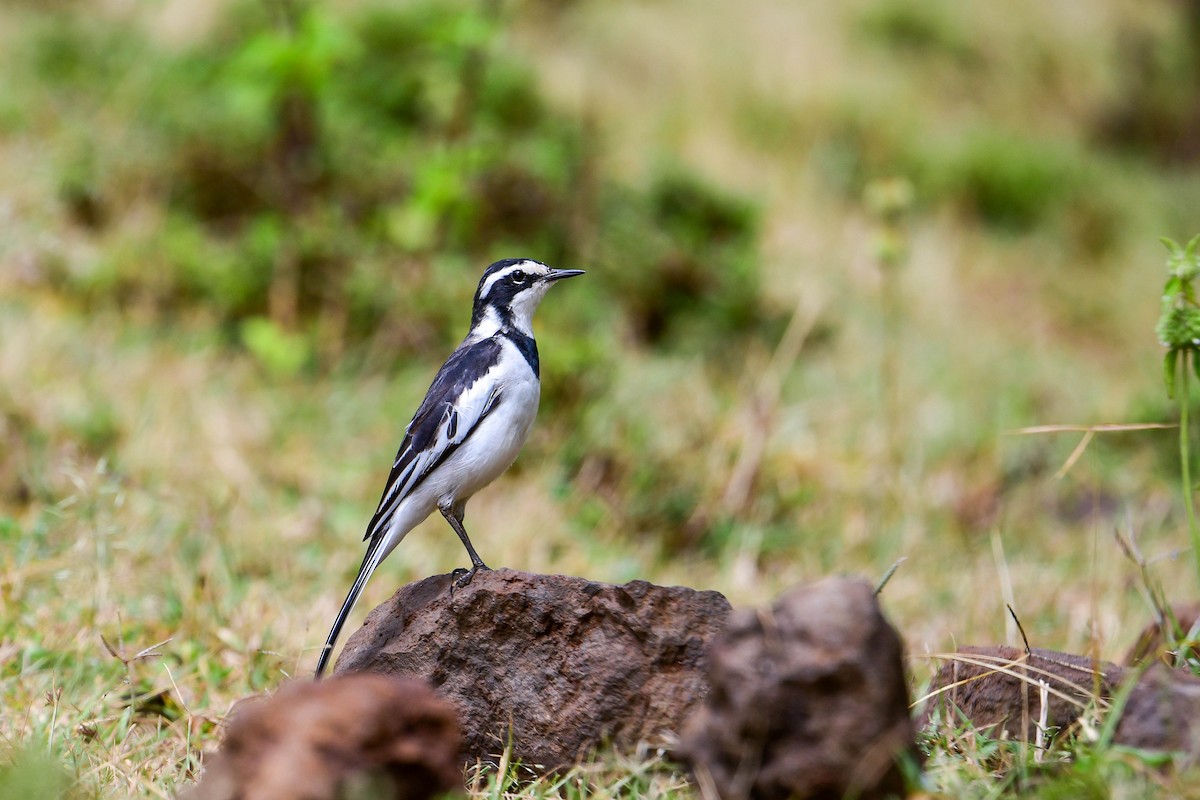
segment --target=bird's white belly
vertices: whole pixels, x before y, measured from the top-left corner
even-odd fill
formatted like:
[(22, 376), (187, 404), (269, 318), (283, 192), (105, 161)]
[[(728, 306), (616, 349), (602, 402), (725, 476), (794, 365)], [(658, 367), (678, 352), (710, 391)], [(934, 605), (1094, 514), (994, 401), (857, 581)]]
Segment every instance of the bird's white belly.
[(502, 474), (515, 460), (529, 432), (537, 412), (540, 396), (539, 385), (530, 372), (529, 380), (515, 381), (504, 386), (502, 400), (495, 409), (482, 420), (466, 442), (453, 453), (427, 480), (434, 484), (430, 487), (439, 502), (464, 501)]

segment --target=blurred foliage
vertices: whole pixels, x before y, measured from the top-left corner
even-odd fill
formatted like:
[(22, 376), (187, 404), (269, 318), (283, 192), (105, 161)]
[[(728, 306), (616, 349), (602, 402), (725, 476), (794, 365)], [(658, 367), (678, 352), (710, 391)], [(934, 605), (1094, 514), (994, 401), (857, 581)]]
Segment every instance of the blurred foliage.
[(23, 752), (7, 753), (0, 757), (0, 797), (11, 798), (23, 798), (27, 800), (72, 800), (98, 796), (74, 785), (74, 781), (61, 767), (59, 761), (48, 754), (30, 749)]
[(695, 351), (712, 350), (712, 332), (724, 336), (770, 329), (771, 319), (763, 319), (764, 308), (758, 294), (756, 248), (756, 211), (747, 202), (724, 194), (676, 168), (667, 172), (643, 194), (626, 189), (610, 192), (601, 204), (601, 213), (612, 233), (596, 242), (597, 261), (614, 267), (606, 277), (625, 306), (638, 341)]
[(1119, 198), (1105, 197), (1098, 189), (1106, 166), (1074, 142), (1005, 129), (992, 124), (966, 128), (951, 135), (895, 124), (896, 110), (850, 102), (836, 110), (836, 141), (823, 142), (818, 152), (826, 178), (849, 196), (859, 196), (875, 179), (900, 174), (911, 180), (918, 199), (924, 207), (944, 203), (1002, 233), (1024, 233), (1067, 221), (1065, 232), (1086, 251), (1107, 252), (1120, 237)]
[[(1069, 43), (1051, 36), (1023, 36), (1019, 42), (985, 34), (986, 27), (965, 5), (941, 0), (916, 4), (895, 0), (878, 0), (863, 6), (852, 34), (867, 56), (897, 76), (884, 89), (863, 87), (837, 94), (825, 135), (818, 137), (816, 155), (823, 174), (848, 197), (857, 197), (871, 180), (896, 173), (911, 178), (924, 205), (946, 204), (1003, 233), (1026, 233), (1047, 228), (1063, 235), (1084, 254), (1094, 257), (1112, 254), (1136, 219), (1131, 198), (1101, 188), (1106, 184), (1127, 183), (1131, 157), (1148, 161), (1157, 168), (1191, 169), (1200, 156), (1200, 4), (1194, 1), (1149, 3), (1125, 19), (1114, 42), (1095, 47), (1109, 47), (1102, 69), (1118, 63), (1110, 83), (1088, 89), (1088, 78)], [(958, 106), (955, 114), (933, 122), (911, 91), (917, 85)], [(1020, 97), (1019, 106), (1006, 103), (1006, 96)], [(1167, 214), (1189, 203), (1183, 197)]]
[(1135, 26), (1124, 29), (1118, 44), (1118, 56), (1125, 68), (1121, 72), (1122, 89), (1112, 103), (1103, 110), (1094, 124), (1099, 139), (1110, 146), (1144, 155), (1162, 164), (1194, 163), (1200, 159), (1200, 1), (1183, 0), (1175, 4), (1176, 15), (1170, 24), (1156, 26)]
[(1044, 221), (1088, 189), (1079, 156), (1066, 146), (1043, 140), (984, 129), (972, 133), (964, 138), (960, 148), (946, 164), (942, 180), (944, 189), (957, 195), (986, 222), (999, 227), (1020, 230), (1029, 229)]
[[(611, 328), (622, 315), (637, 342), (702, 351), (729, 348), (730, 337), (771, 333), (772, 315), (761, 299), (755, 266), (757, 211), (673, 167), (640, 188), (595, 179), (586, 129), (546, 108), (528, 70), (500, 46), (505, 20), (489, 6), (369, 4), (344, 13), (320, 3), (238, 3), (212, 36), (180, 53), (159, 49), (116, 20), (47, 13), (23, 58), (61, 101), (61, 200), (69, 217), (104, 245), (92, 266), (57, 276), (61, 290), (93, 306), (113, 303), (168, 315), (195, 308), (213, 316), (272, 371), (286, 375), (341, 355), (346, 346), (378, 336), (393, 344), (449, 343), (461, 335), (474, 282), (489, 260), (524, 254), (564, 266), (586, 265), (592, 274), (573, 305), (588, 325)], [(99, 81), (115, 85), (104, 113), (128, 119), (129, 134), (109, 141), (79, 135)], [(145, 225), (147, 209), (162, 210), (162, 221)]]
[(269, 371), (282, 376), (296, 375), (309, 359), (308, 344), (300, 337), (286, 332), (270, 320), (260, 317), (244, 320), (241, 329), (241, 338), (246, 347)]
[[(164, 324), (189, 319), (216, 326), (228, 346), (242, 348), (275, 380), (328, 369), (391, 370), (402, 353), (443, 353), (464, 334), (470, 300), (482, 267), (498, 257), (527, 256), (590, 273), (543, 310), (544, 325), (570, 325), (575, 332), (545, 350), (544, 406), (566, 414), (607, 388), (623, 347), (736, 365), (752, 342), (772, 343), (782, 331), (783, 315), (759, 289), (759, 210), (675, 164), (665, 164), (638, 186), (598, 177), (594, 132), (546, 106), (529, 69), (504, 44), (505, 18), (494, 4), (333, 4), (288, 0), (278, 3), (234, 2), (208, 35), (180, 49), (158, 43), (118, 14), (83, 17), (67, 7), (30, 13), (31, 37), (3, 60), (30, 68), (28, 78), (55, 98), (55, 116), (35, 123), (49, 131), (62, 214), (93, 248), (91, 258), (48, 263), (46, 280), (61, 294), (93, 310), (116, 308)], [(630, 448), (615, 446), (613, 425), (644, 425), (634, 418), (578, 426), (565, 434), (563, 464), (572, 476), (582, 467), (581, 453), (610, 454), (611, 496), (635, 530), (676, 529), (707, 487), (699, 478), (663, 492), (660, 479), (673, 453), (630, 458)], [(120, 441), (121, 427), (101, 407), (77, 420), (84, 447), (100, 455)], [(120, 123), (94, 133), (90, 122), (97, 114)]]
[[(578, 423), (556, 433), (563, 476), (591, 487), (630, 532), (660, 531), (669, 550), (737, 539), (751, 522), (769, 539), (779, 522), (811, 501), (808, 478), (779, 480), (769, 471), (755, 490), (756, 506), (732, 522), (714, 503), (730, 453), (713, 455), (713, 470), (679, 470), (678, 465), (713, 437), (708, 417), (647, 413), (647, 407), (677, 388), (648, 379), (618, 391), (619, 373), (645, 354), (644, 372), (672, 374), (674, 359), (702, 359), (711, 381), (691, 392), (730, 389), (751, 355), (769, 351), (782, 335), (784, 316), (761, 286), (759, 206), (719, 188), (678, 163), (662, 163), (635, 186), (602, 176), (595, 130), (549, 107), (519, 52), (505, 45), (511, 9), (496, 3), (264, 2), (237, 0), (222, 9), (215, 25), (183, 46), (161, 41), (119, 10), (83, 16), (77, 2), (21, 5), (23, 36), (1, 57), (0, 126), (48, 138), (60, 212), (88, 247), (81, 258), (47, 259), (43, 275), (59, 293), (94, 311), (116, 307), (162, 325), (194, 320), (216, 329), (227, 346), (245, 350), (274, 381), (330, 370), (391, 372), (406, 358), (434, 359), (462, 336), (469, 299), (482, 266), (499, 256), (526, 255), (590, 272), (543, 310), (543, 325), (571, 330), (544, 352), (546, 410)], [(779, 149), (807, 130), (818, 173), (852, 205), (882, 176), (900, 176), (910, 188), (914, 220), (937, 206), (951, 207), (965, 223), (1015, 236), (1051, 230), (1098, 262), (1122, 240), (1133, 200), (1102, 190), (1125, 155), (1186, 134), (1196, 49), (1191, 26), (1137, 27), (1123, 45), (1141, 52), (1123, 90), (1089, 123), (1109, 151), (1090, 149), (1077, 132), (1003, 124), (966, 114), (949, 126), (928, 124), (904, 93), (851, 86), (833, 96), (820, 114), (786, 113), (766, 97), (743, 103), (759, 136)], [(878, 0), (850, 13), (854, 43), (893, 71), (968, 97), (983, 94), (1011, 64), (957, 3)], [(101, 403), (67, 422), (86, 453), (107, 457), (127, 436), (126, 427)], [(1151, 136), (1113, 123), (1130, 101), (1135, 119), (1175, 114)], [(1053, 72), (1051, 44), (1032, 42), (1027, 61)], [(592, 407), (590, 397), (625, 397)]]
[(983, 57), (971, 40), (962, 20), (955, 17), (954, 4), (939, 0), (934, 2), (912, 3), (901, 0), (886, 0), (868, 8), (859, 19), (859, 29), (863, 36), (899, 53), (922, 57), (938, 57), (947, 56), (963, 65), (970, 65), (980, 61)]

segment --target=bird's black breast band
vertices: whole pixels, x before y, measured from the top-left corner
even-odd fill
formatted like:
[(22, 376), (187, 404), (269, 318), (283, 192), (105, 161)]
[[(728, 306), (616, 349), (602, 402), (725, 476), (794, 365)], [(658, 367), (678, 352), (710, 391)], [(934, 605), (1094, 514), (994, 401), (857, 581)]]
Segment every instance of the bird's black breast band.
[(529, 365), (535, 376), (540, 378), (540, 364), (537, 346), (534, 338), (511, 328), (504, 328), (500, 334), (505, 337), (516, 347)]

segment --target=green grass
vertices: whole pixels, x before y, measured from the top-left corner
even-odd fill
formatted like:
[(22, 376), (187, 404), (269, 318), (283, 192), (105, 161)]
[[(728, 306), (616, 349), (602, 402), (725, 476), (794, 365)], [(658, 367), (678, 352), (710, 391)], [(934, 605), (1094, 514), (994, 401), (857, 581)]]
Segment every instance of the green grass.
[[(518, 4), (479, 29), (452, 15), (418, 20), (442, 37), (429, 87), (389, 82), (386, 107), (362, 103), (390, 73), (365, 35), (401, 36), (410, 22), (357, 26), (349, 12), (329, 22), (349, 40), (251, 38), (257, 6), (236, 13), (184, 1), (112, 11), (84, 27), (25, 2), (0, 11), (0, 789), (0, 795), (70, 786), (77, 797), (169, 797), (192, 780), (236, 700), (306, 674), (361, 556), (360, 536), (410, 412), (463, 326), (477, 273), (495, 256), (557, 257), (590, 275), (548, 299), (538, 321), (546, 402), (515, 469), (470, 504), (472, 536), (488, 563), (618, 582), (636, 578), (722, 590), (738, 606), (765, 604), (793, 583), (833, 572), (879, 576), (904, 556), (882, 599), (908, 645), (915, 686), (933, 671), (927, 656), (963, 643), (1019, 643), (1003, 605), (1012, 602), (1033, 645), (1119, 658), (1151, 616), (1138, 567), (1123, 557), (1112, 532), (1132, 533), (1171, 600), (1195, 597), (1175, 430), (1101, 433), (1061, 476), (1081, 433), (1014, 435), (1018, 428), (1061, 423), (1176, 422), (1178, 411), (1163, 393), (1154, 324), (1162, 278), (1159, 236), (1193, 235), (1197, 165), (1155, 146), (1186, 121), (1186, 48), (1168, 9), (1031, 1), (1000, 8), (859, 0), (841, 4)], [(946, 726), (931, 733), (923, 791), (944, 797), (1195, 796), (1184, 776), (1158, 771), (1155, 759), (1077, 738), (1038, 763), (1029, 748)], [(352, 58), (361, 82), (305, 85), (326, 103), (328, 147), (306, 211), (292, 216), (269, 191), (270, 99), (241, 92), (276, 48), (320, 71)], [(527, 783), (505, 768), (471, 780), (477, 797), (694, 797), (679, 773), (651, 759), (605, 756), (562, 780)], [(892, 329), (881, 320), (875, 222), (861, 199), (869, 182), (898, 174), (914, 186)], [(368, 586), (358, 618), (405, 582), (462, 565), (461, 545), (437, 519), (414, 531)], [(453, 116), (459, 45), (482, 41), (501, 53), (462, 151), (440, 140)], [(1148, 96), (1119, 57), (1126, 31), (1164, 56), (1156, 71), (1175, 88)], [(551, 225), (511, 226), (495, 206), (511, 186), (549, 202)], [(232, 174), (268, 192), (233, 219), (211, 216)], [(234, 46), (247, 46), (233, 75), (202, 67)], [(1153, 131), (1110, 125), (1134, 99)], [(884, 330), (899, 330), (893, 376), (881, 378)], [(297, 246), (299, 299), (287, 301), (288, 242)], [(539, 121), (524, 129), (503, 111), (517, 104)], [(236, 137), (199, 141), (208, 123)]]

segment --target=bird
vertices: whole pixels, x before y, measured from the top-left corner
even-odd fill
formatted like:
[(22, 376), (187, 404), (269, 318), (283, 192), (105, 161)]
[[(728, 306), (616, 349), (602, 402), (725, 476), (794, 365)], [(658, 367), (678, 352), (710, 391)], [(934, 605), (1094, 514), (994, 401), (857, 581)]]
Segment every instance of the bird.
[(466, 548), (472, 567), (456, 578), (454, 586), (465, 587), (479, 570), (489, 569), (474, 549), (463, 523), (467, 501), (499, 476), (514, 462), (535, 418), (540, 398), (540, 372), (538, 351), (532, 329), (532, 316), (550, 287), (558, 281), (584, 274), (582, 269), (556, 269), (533, 259), (504, 259), (493, 263), (484, 271), (475, 293), (469, 332), (439, 370), (406, 429), (378, 505), (363, 538), (369, 544), (356, 577), (336, 617), (318, 659), (315, 676), (321, 678), (343, 626), (373, 572), (411, 530), (438, 509)]

